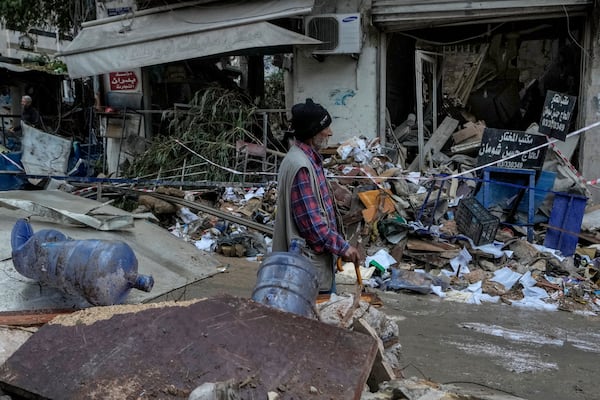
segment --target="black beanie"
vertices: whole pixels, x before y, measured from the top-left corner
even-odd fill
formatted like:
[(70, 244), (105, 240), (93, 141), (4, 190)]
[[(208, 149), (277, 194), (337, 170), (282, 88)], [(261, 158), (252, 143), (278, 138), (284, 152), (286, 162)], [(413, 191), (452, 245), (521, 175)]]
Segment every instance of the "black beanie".
[(305, 103), (298, 103), (292, 107), (292, 128), (296, 139), (303, 141), (313, 137), (320, 132), (330, 126), (332, 119), (326, 109), (319, 104), (314, 103), (312, 99), (307, 98)]

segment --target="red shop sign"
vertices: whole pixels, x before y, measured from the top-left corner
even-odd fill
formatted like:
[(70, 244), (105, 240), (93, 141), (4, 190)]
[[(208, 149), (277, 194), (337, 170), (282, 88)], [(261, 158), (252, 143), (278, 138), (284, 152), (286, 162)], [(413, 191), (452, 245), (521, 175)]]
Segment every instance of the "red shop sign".
[(109, 73), (110, 89), (114, 91), (123, 90), (135, 90), (138, 84), (138, 79), (134, 71), (127, 71), (125, 72), (113, 72)]

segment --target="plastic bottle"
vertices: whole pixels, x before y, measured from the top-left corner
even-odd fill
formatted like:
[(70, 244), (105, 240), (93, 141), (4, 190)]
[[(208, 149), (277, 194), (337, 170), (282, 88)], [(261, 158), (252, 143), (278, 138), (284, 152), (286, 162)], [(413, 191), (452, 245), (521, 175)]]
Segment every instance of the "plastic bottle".
[(311, 318), (316, 318), (315, 305), (318, 292), (318, 283), (317, 272), (309, 259), (302, 254), (302, 248), (305, 242), (300, 238), (292, 240), (287, 252), (272, 252), (263, 261), (257, 275), (257, 282), (252, 294), (252, 299), (257, 302), (280, 310)]
[(292, 238), (290, 245), (288, 249), (289, 253), (295, 254), (298, 255), (302, 255), (302, 249), (305, 245), (305, 243), (304, 239), (298, 238), (294, 238), (293, 240)]
[(91, 305), (109, 305), (122, 303), (132, 288), (148, 292), (152, 289), (154, 282), (153, 276), (137, 274), (137, 259), (131, 247), (124, 242), (109, 240), (73, 240), (57, 230), (50, 229), (42, 230), (35, 233), (27, 220), (19, 219), (13, 228), (11, 236), (12, 256), (14, 267), (21, 275), (59, 289), (68, 294), (83, 296)]

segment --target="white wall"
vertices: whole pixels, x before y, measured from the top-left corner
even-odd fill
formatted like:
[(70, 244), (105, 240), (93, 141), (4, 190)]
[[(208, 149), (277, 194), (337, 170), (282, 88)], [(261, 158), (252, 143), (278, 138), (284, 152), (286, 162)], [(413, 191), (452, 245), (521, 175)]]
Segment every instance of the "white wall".
[[(296, 48), (293, 59), (290, 85), (292, 104), (303, 102), (309, 97), (326, 108), (332, 116), (332, 124), (333, 136), (329, 144), (333, 144), (355, 136), (363, 135), (368, 138), (378, 138), (379, 99), (378, 94), (379, 82), (378, 45), (379, 33), (371, 26), (367, 11), (370, 6), (370, 2), (355, 0), (338, 0), (334, 1), (316, 0), (313, 14), (340, 13), (361, 13), (362, 27), (362, 50), (357, 60), (346, 54), (325, 55), (323, 61), (317, 61), (308, 49)], [(291, 106), (288, 96), (287, 106)]]
[(6, 29), (0, 29), (0, 52), (3, 56), (22, 60), (23, 58), (32, 57), (38, 54), (52, 55), (61, 50), (68, 45), (71, 41), (61, 41), (56, 38), (43, 35), (29, 34), (29, 35), (34, 41), (34, 47), (32, 51), (21, 49), (19, 46), (19, 38), (24, 33)]
[(378, 108), (377, 99), (377, 52), (375, 48), (363, 46), (362, 52), (358, 61), (347, 55), (328, 55), (322, 63), (314, 59), (310, 53), (301, 50), (295, 53), (293, 73), (293, 95), (294, 103), (303, 102), (309, 97), (326, 108), (331, 115), (333, 120), (332, 124), (333, 136), (329, 144), (340, 142), (350, 137), (362, 135), (369, 138), (377, 137)]

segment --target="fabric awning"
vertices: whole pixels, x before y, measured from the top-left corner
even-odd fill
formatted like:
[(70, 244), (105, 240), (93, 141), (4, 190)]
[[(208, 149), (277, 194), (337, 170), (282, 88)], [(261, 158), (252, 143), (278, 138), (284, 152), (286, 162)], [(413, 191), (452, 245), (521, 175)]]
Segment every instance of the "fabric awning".
[(223, 2), (135, 16), (112, 18), (108, 22), (96, 21), (87, 24), (68, 47), (59, 55), (68, 66), (69, 75), (73, 78), (95, 75), (182, 60), (267, 48), (271, 50), (301, 45), (317, 45), (322, 42), (280, 27), (266, 21), (274, 19), (306, 14), (312, 10), (313, 0), (298, 0), (286, 2), (274, 0), (261, 0), (249, 2)]
[(392, 32), (415, 29), (457, 25), (524, 20), (582, 15), (588, 11), (593, 3), (593, 0), (482, 0), (477, 2), (460, 0), (434, 0), (430, 1), (408, 0), (372, 0), (372, 21), (375, 26), (387, 32)]
[(5, 69), (12, 72), (22, 73), (23, 72), (27, 72), (31, 71), (27, 68), (18, 65), (2, 62), (0, 62), (0, 69)]

